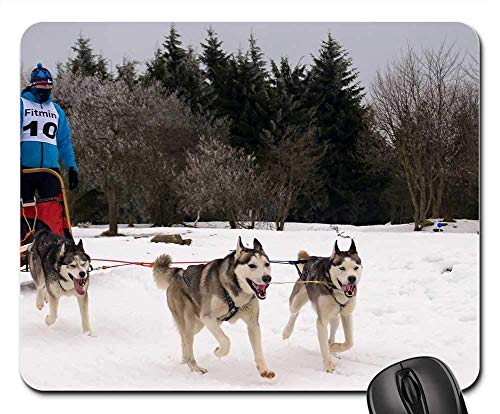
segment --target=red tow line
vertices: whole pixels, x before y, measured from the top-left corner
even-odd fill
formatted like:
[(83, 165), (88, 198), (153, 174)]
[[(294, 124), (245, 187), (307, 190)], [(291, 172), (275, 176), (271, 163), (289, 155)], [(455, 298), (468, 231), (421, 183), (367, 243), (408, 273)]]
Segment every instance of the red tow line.
[[(92, 258), (92, 261), (97, 261), (115, 263), (120, 263), (116, 265), (106, 266), (101, 266), (97, 268), (94, 268), (94, 270), (106, 269), (111, 268), (123, 266), (132, 265), (141, 266), (150, 268), (154, 266), (154, 262), (127, 261), (111, 259), (106, 259)], [(208, 263), (208, 261), (178, 261), (176, 262), (172, 262), (172, 264), (201, 264)]]

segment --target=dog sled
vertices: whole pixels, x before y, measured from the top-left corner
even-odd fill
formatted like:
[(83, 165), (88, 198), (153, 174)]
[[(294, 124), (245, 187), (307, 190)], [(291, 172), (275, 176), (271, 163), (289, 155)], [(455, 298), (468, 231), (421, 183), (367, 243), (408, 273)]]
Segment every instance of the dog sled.
[(61, 176), (55, 170), (44, 168), (23, 169), (22, 174), (27, 174), (40, 173), (51, 174), (59, 180), (61, 188), (61, 193), (54, 197), (42, 199), (35, 195), (32, 200), (20, 200), (21, 220), (20, 259), (20, 266), (26, 271), (28, 270), (27, 251), (33, 240), (34, 235), (38, 230), (46, 229), (63, 237), (72, 238), (72, 232), (70, 218), (65, 189), (64, 182)]

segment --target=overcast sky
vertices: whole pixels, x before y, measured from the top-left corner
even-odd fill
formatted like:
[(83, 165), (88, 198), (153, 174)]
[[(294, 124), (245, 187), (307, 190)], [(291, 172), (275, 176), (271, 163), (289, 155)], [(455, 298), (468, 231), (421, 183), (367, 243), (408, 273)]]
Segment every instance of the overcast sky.
[[(401, 55), (409, 44), (417, 50), (424, 48), (437, 48), (444, 42), (455, 45), (465, 53), (479, 58), (479, 41), (474, 31), (467, 26), (459, 23), (218, 23), (176, 23), (176, 27), (180, 33), (184, 46), (191, 45), (198, 51), (202, 48), (198, 45), (206, 38), (206, 29), (211, 26), (215, 29), (226, 51), (235, 53), (240, 48), (246, 51), (249, 34), (253, 32), (267, 59), (279, 60), (281, 56), (287, 56), (292, 64), (311, 62), (311, 53), (316, 55), (321, 43), (330, 31), (349, 53), (358, 72), (363, 86), (368, 87), (379, 68), (383, 69), (393, 59)], [(48, 69), (55, 71), (56, 62), (66, 61), (72, 54), (71, 48), (79, 34), (90, 38), (95, 52), (102, 54), (113, 67), (122, 61), (123, 57), (137, 60), (143, 63), (152, 57), (156, 48), (161, 45), (170, 27), (170, 23), (39, 23), (26, 30), (21, 43), (21, 59), (22, 69), (29, 73), (37, 63), (42, 62)]]

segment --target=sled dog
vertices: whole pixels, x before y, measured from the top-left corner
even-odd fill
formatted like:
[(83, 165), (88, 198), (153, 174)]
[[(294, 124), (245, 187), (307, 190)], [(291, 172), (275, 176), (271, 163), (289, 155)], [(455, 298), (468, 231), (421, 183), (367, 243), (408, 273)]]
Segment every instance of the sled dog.
[[(294, 286), (289, 301), (291, 316), (283, 332), (283, 339), (289, 338), (292, 332), (300, 310), (309, 300), (317, 314), (317, 332), (325, 371), (331, 373), (336, 369), (330, 353), (346, 351), (353, 346), (353, 313), (356, 303), (357, 286), (360, 280), (363, 268), (353, 239), (349, 251), (340, 251), (336, 240), (331, 258), (310, 256), (306, 251), (299, 251), (298, 256), (299, 260), (306, 262), (298, 265), (301, 276)], [(346, 342), (340, 343), (335, 342), (335, 335), (341, 319)], [(328, 325), (330, 325), (330, 334), (328, 338)], [(302, 283), (305, 281), (313, 281), (313, 283)]]
[(186, 269), (171, 267), (171, 256), (161, 255), (156, 259), (153, 269), (154, 280), (160, 289), (166, 290), (167, 302), (181, 337), (182, 355), (182, 363), (186, 363), (191, 371), (205, 374), (207, 370), (199, 366), (194, 356), (193, 347), (194, 336), (205, 326), (219, 343), (213, 353), (218, 357), (223, 357), (230, 352), (230, 340), (221, 327), (223, 321), (234, 322), (241, 319), (247, 324), (248, 334), (255, 357), (256, 366), (260, 375), (265, 378), (273, 378), (276, 374), (268, 368), (263, 355), (259, 322), (259, 300), (266, 299), (266, 291), (271, 281), (271, 268), (269, 259), (258, 240), (254, 238), (253, 249), (244, 247), (239, 237), (236, 249), (224, 258), (214, 260), (206, 264), (189, 266)]
[(46, 230), (42, 230), (36, 233), (33, 243), (29, 250), (29, 266), (36, 288), (36, 306), (40, 311), (44, 307), (44, 303), (48, 302), (50, 311), (45, 320), (49, 326), (55, 323), (58, 315), (58, 303), (61, 296), (76, 296), (80, 310), (83, 333), (89, 335), (93, 334), (89, 323), (88, 297), (90, 258), (84, 251), (82, 241), (77, 244), (56, 234)]

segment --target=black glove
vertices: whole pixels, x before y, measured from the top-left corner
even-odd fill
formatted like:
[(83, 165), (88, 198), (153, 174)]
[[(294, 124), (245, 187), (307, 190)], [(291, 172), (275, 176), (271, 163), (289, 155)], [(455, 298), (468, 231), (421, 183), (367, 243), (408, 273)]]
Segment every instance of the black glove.
[(76, 189), (77, 188), (79, 184), (78, 173), (72, 166), (69, 170), (69, 189), (72, 190)]

